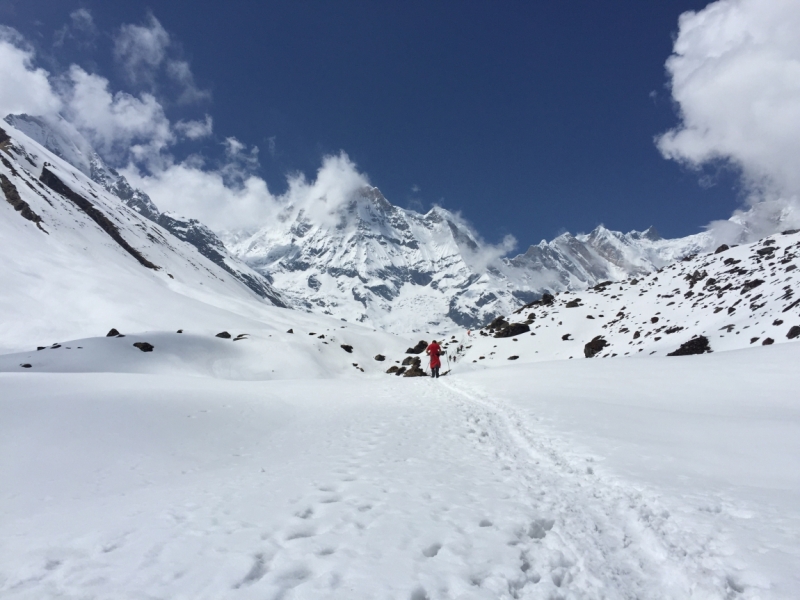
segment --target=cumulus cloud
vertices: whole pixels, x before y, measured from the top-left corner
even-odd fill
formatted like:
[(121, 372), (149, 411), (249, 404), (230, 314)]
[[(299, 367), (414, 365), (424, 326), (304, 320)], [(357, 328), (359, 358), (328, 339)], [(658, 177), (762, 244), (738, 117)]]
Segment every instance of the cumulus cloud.
[(0, 118), (13, 113), (27, 112), (33, 114), (55, 114), (61, 107), (61, 101), (50, 85), (49, 72), (34, 66), (34, 51), (14, 29), (0, 26), (0, 86)]
[(174, 129), (180, 136), (192, 140), (198, 140), (210, 136), (213, 131), (213, 120), (210, 115), (205, 115), (204, 121), (197, 120), (179, 121), (175, 124)]
[(740, 169), (748, 190), (759, 198), (800, 194), (800, 170), (797, 157), (800, 153), (800, 8), (798, 0), (717, 0), (698, 12), (687, 12), (679, 18), (679, 31), (672, 54), (666, 63), (673, 98), (680, 112), (680, 125), (657, 138), (657, 146), (664, 156), (696, 168), (713, 161), (728, 161)]
[(87, 136), (100, 153), (116, 162), (129, 159), (145, 162), (159, 161), (160, 153), (175, 140), (172, 129), (161, 105), (151, 94), (145, 93), (138, 97), (124, 92), (111, 93), (108, 80), (98, 75), (89, 73), (74, 64), (68, 72), (68, 86), (64, 93), (65, 99), (64, 111), (68, 120)]
[(369, 184), (369, 180), (344, 153), (323, 158), (322, 163), (312, 180), (300, 173), (289, 175), (287, 192), (278, 196), (271, 193), (266, 182), (248, 169), (254, 167), (255, 149), (248, 149), (235, 138), (229, 138), (225, 141), (227, 162), (219, 168), (215, 168), (199, 157), (193, 157), (179, 164), (172, 164), (156, 172), (145, 174), (133, 167), (122, 170), (132, 184), (145, 190), (162, 210), (196, 218), (216, 231), (254, 231), (282, 216), (297, 215), (301, 211), (316, 222), (333, 222), (338, 218), (336, 212), (342, 204), (351, 200), (355, 192)]

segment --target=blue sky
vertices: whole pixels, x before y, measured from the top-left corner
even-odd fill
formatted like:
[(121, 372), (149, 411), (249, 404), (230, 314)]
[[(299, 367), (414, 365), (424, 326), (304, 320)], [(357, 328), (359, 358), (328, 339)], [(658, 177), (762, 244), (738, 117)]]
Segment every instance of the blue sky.
[[(663, 65), (671, 52), (681, 12), (702, 9), (707, 2), (687, 0), (597, 2), (588, 0), (557, 2), (262, 2), (151, 1), (147, 3), (46, 0), (0, 0), (0, 22), (18, 29), (37, 49), (37, 62), (55, 76), (75, 63), (110, 80), (112, 88), (138, 94), (145, 88), (156, 95), (172, 122), (213, 116), (214, 136), (174, 146), (173, 153), (200, 153), (212, 161), (223, 154), (223, 140), (232, 135), (246, 147), (259, 146), (259, 172), (274, 193), (286, 188), (286, 172), (302, 171), (313, 177), (323, 155), (344, 150), (394, 204), (426, 211), (434, 202), (462, 213), (490, 242), (512, 233), (522, 248), (565, 231), (586, 232), (601, 223), (618, 230), (643, 229), (653, 224), (667, 238), (693, 233), (713, 219), (726, 218), (742, 201), (735, 173), (717, 164), (698, 173), (662, 157), (653, 139), (679, 123)], [(196, 97), (182, 101), (183, 88), (164, 79), (156, 83), (133, 79), (114, 59), (115, 38), (124, 24), (147, 24), (151, 13), (171, 37), (170, 56), (190, 66)], [(83, 8), (92, 16), (93, 31), (76, 29), (70, 15)]]

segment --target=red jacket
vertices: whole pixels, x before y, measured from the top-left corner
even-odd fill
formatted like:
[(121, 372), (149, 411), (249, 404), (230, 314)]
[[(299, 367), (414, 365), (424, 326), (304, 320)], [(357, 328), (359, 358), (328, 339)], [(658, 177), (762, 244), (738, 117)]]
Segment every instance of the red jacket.
[(431, 368), (440, 367), (441, 363), (439, 357), (441, 350), (439, 344), (435, 343), (431, 343), (427, 348), (426, 352), (430, 357), (430, 364)]

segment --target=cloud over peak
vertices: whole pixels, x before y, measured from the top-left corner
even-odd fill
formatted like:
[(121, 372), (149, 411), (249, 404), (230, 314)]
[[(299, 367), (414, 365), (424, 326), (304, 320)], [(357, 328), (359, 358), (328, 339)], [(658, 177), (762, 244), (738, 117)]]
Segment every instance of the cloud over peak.
[(791, 195), (800, 193), (800, 169), (796, 163), (800, 152), (800, 4), (795, 0), (717, 0), (698, 12), (687, 12), (680, 17), (678, 34), (672, 55), (666, 63), (673, 97), (680, 111), (680, 125), (657, 138), (657, 146), (664, 156), (696, 168), (716, 160), (729, 161), (740, 169), (749, 191), (761, 195)]

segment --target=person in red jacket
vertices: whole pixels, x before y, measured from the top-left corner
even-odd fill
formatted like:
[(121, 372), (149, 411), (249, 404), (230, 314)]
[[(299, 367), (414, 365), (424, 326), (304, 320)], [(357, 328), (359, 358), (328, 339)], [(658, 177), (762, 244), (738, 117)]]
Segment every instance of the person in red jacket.
[(439, 373), (441, 362), (439, 357), (441, 354), (441, 348), (435, 339), (433, 340), (426, 350), (426, 354), (430, 356), (430, 365), (432, 373), (432, 377), (437, 378), (439, 377)]

